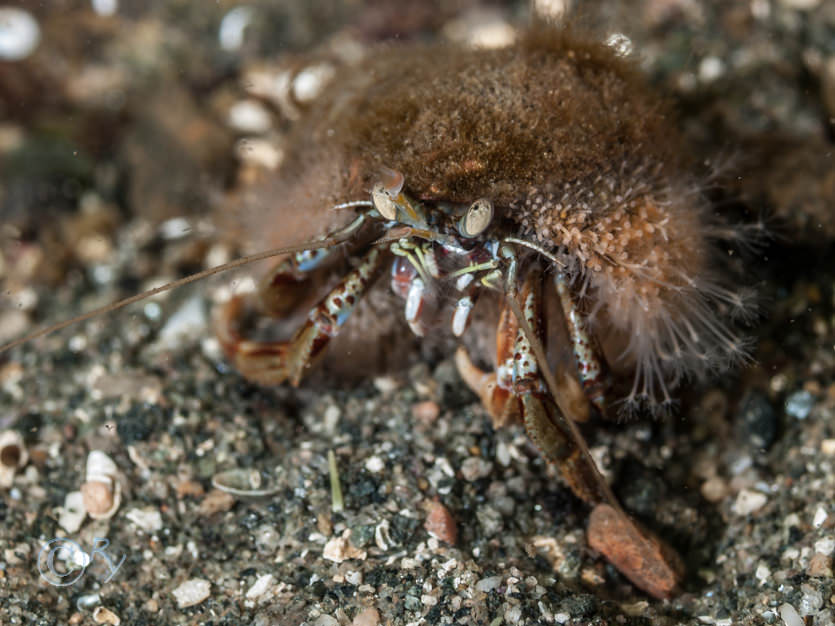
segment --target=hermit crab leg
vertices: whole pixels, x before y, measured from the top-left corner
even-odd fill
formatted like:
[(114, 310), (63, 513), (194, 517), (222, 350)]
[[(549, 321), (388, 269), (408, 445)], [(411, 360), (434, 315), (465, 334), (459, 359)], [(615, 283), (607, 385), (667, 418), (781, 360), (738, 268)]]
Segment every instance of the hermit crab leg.
[(475, 306), (480, 290), (475, 278), (476, 273), (494, 271), (498, 266), (498, 262), (494, 259), (483, 260), (478, 252), (474, 251), (468, 254), (471, 264), (447, 274), (449, 279), (455, 279), (455, 286), (457, 290), (465, 294), (458, 299), (452, 316), (451, 327), (453, 334), (457, 337), (461, 337), (468, 327), (470, 320), (470, 316)]
[[(529, 337), (521, 326), (521, 321), (516, 319), (518, 328), (513, 352), (513, 395), (518, 401), (520, 414), (526, 430), (530, 438), (548, 460), (558, 465), (564, 478), (574, 493), (584, 501), (594, 503), (606, 498), (601, 492), (596, 468), (590, 468), (583, 460), (581, 450), (572, 442), (571, 435), (554, 415), (557, 409), (549, 398), (540, 376), (540, 368)], [(541, 333), (542, 304), (540, 291), (541, 277), (540, 272), (532, 272), (527, 278), (523, 287), (521, 313), (533, 336), (540, 341)]]
[(370, 249), (359, 265), (344, 277), (309, 313), (307, 321), (299, 328), (289, 342), (261, 342), (242, 339), (234, 330), (234, 321), (240, 307), (240, 300), (234, 299), (221, 308), (215, 323), (223, 347), (236, 368), (245, 377), (263, 384), (278, 384), (287, 380), (296, 387), (299, 383), (305, 372), (323, 353), (330, 340), (334, 337), (353, 311), (356, 304), (372, 284), (379, 270), (388, 257), (387, 249), (376, 246)]
[(465, 348), (459, 346), (455, 355), (457, 369), (467, 385), (479, 396), (484, 406), (491, 417), (494, 428), (499, 428), (509, 423), (518, 416), (517, 406), (512, 400), (513, 353), (514, 343), (518, 328), (514, 317), (507, 306), (503, 306), (500, 314), (496, 337), (496, 369), (492, 372), (483, 371), (472, 362)]
[(323, 262), (333, 254), (333, 248), (300, 251), (283, 260), (268, 274), (260, 282), (257, 289), (263, 312), (274, 317), (280, 317), (294, 309), (304, 294), (310, 282), (310, 273), (321, 266)]
[[(560, 410), (533, 411), (525, 418), (534, 428), (527, 428), (533, 440), (539, 444), (547, 458), (562, 459), (558, 461), (562, 474), (576, 494), (594, 507), (589, 520), (588, 543), (607, 558), (614, 566), (637, 586), (656, 598), (668, 598), (673, 595), (683, 575), (684, 568), (680, 558), (672, 549), (648, 530), (639, 526), (624, 512), (608, 485), (600, 474), (589, 452), (588, 447), (571, 414), (572, 408), (562, 397), (560, 386), (548, 368), (544, 348), (515, 297), (508, 297), (508, 302), (538, 362), (542, 367), (542, 374), (552, 399), (558, 404)], [(570, 441), (571, 450), (568, 456), (564, 455), (566, 441)]]
[(559, 272), (554, 275), (554, 281), (576, 361), (577, 370), (586, 395), (600, 412), (604, 413), (606, 408), (605, 391), (607, 385), (606, 374), (602, 363), (597, 356), (598, 352), (592, 338), (589, 334), (579, 308), (570, 293), (565, 275)]

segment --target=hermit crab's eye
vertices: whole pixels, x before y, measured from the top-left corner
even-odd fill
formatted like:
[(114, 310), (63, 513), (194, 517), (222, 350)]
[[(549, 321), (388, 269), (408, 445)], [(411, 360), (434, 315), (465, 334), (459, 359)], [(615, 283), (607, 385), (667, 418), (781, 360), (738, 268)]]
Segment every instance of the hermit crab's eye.
[(482, 233), (491, 222), (493, 215), (493, 206), (491, 201), (485, 198), (482, 198), (475, 201), (469, 208), (458, 224), (458, 230), (463, 237), (470, 238), (476, 237)]
[(378, 182), (373, 186), (371, 194), (373, 206), (385, 220), (395, 220), (397, 210), (397, 206), (390, 193), (382, 183)]

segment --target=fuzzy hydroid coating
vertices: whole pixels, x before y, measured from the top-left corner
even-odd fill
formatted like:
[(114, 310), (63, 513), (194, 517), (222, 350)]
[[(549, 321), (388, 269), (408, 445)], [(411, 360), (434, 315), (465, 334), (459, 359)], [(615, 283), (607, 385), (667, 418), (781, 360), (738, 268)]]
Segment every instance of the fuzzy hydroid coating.
[[(745, 310), (742, 296), (720, 285), (712, 232), (722, 232), (709, 216), (667, 102), (647, 87), (635, 66), (604, 45), (553, 27), (537, 27), (522, 35), (513, 46), (498, 50), (469, 50), (447, 45), (392, 47), (377, 51), (355, 68), (344, 70), (294, 129), (288, 143), (292, 150), (274, 188), (286, 205), (284, 225), (295, 215), (309, 217), (330, 204), (365, 196), (386, 167), (404, 173), (407, 193), (429, 205), (437, 201), (467, 203), (490, 197), (497, 212), (489, 236), (525, 238), (559, 258), (568, 277), (599, 345), (614, 373), (631, 378), (626, 394), (626, 407), (643, 404), (654, 410), (671, 402), (670, 389), (683, 378), (722, 368), (746, 354), (741, 340), (728, 329), (729, 310)], [(263, 217), (251, 220), (253, 237), (273, 246), (281, 240), (265, 230)]]

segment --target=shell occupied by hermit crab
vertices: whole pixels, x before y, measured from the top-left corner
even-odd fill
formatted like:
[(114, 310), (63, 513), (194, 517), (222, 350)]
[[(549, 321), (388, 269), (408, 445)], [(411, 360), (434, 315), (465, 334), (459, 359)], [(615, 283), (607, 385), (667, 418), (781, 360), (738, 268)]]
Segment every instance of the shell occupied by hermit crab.
[[(674, 402), (674, 388), (683, 380), (721, 370), (747, 357), (746, 343), (733, 328), (734, 320), (751, 312), (749, 292), (726, 280), (718, 243), (730, 230), (704, 199), (669, 102), (652, 91), (632, 63), (607, 46), (560, 28), (539, 26), (526, 31), (511, 47), (495, 50), (473, 50), (444, 45), (390, 47), (341, 72), (295, 125), (288, 140), (288, 158), (275, 178), (242, 192), (236, 217), (244, 240), (260, 250), (324, 236), (352, 221), (354, 212), (329, 210), (332, 205), (371, 196), (376, 184), (392, 172), (402, 175), (402, 190), (429, 212), (489, 198), (494, 214), (480, 241), (523, 240), (548, 256), (524, 248), (519, 275), (538, 264), (547, 273), (562, 272), (599, 352), (614, 377), (606, 392), (623, 413), (642, 407), (657, 413)], [(364, 372), (400, 360), (404, 343), (402, 303), (395, 302), (381, 280), (332, 343), (331, 351), (351, 356), (333, 361)], [(476, 359), (494, 366), (496, 298), (480, 298), (468, 333), (462, 338)], [(453, 307), (435, 306), (438, 319), (427, 321), (430, 344), (447, 335)], [(315, 273), (332, 281), (351, 264), (350, 255), (333, 255)], [(449, 281), (438, 280), (426, 288), (438, 302), (456, 303)], [(552, 345), (564, 338), (564, 331), (546, 315), (544, 332)], [(352, 249), (359, 250), (371, 240), (359, 236)]]

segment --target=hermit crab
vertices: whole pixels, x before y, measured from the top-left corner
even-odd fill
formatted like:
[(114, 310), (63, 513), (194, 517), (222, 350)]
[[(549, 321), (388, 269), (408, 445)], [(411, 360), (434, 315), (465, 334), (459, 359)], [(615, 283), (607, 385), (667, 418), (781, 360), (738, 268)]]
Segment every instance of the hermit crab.
[[(340, 73), (293, 127), (288, 157), (277, 175), (238, 197), (240, 208), (229, 217), (249, 242), (279, 258), (260, 283), (258, 303), (238, 294), (216, 308), (214, 326), (226, 356), (244, 377), (262, 384), (299, 383), (333, 343), (343, 342), (343, 366), (356, 369), (350, 343), (393, 348), (405, 329), (436, 343), (444, 335), (460, 343), (455, 360), (464, 381), (478, 394), (496, 426), (519, 420), (543, 455), (557, 465), (574, 494), (592, 506), (589, 542), (638, 586), (657, 598), (673, 595), (681, 577), (680, 559), (648, 531), (639, 527), (624, 513), (596, 468), (577, 425), (595, 415), (610, 416), (641, 411), (661, 414), (674, 403), (674, 390), (683, 381), (723, 369), (745, 358), (746, 344), (732, 329), (732, 319), (749, 311), (748, 293), (725, 284), (716, 242), (734, 232), (712, 213), (675, 126), (671, 105), (650, 90), (632, 63), (604, 44), (549, 26), (535, 26), (520, 35), (514, 45), (496, 50), (474, 50), (445, 45), (391, 47)], [(253, 310), (270, 318), (299, 321), (295, 331), (279, 340), (250, 335), (246, 324)]]
[[(590, 535), (619, 534), (600, 519), (621, 519), (630, 536), (619, 547), (597, 540), (598, 548), (640, 586), (655, 596), (668, 596), (677, 582), (675, 558), (662, 556), (662, 545), (628, 521), (598, 473), (574, 424), (596, 413), (663, 412), (673, 403), (672, 390), (683, 380), (727, 367), (745, 356), (745, 346), (727, 321), (748, 309), (746, 293), (723, 286), (714, 244), (730, 230), (709, 213), (666, 103), (648, 89), (633, 67), (609, 48), (552, 28), (529, 29), (513, 46), (498, 50), (462, 50), (444, 46), (391, 48), (340, 77), (297, 125), (289, 143), (295, 150), (277, 178), (261, 188), (237, 219), (263, 249), (288, 243), (288, 234), (348, 243), (294, 253), (282, 259), (261, 283), (261, 312), (285, 319), (324, 277), (335, 275), (289, 340), (261, 341), (246, 337), (239, 323), (250, 306), (243, 296), (233, 297), (216, 312), (216, 329), (227, 356), (245, 377), (263, 384), (298, 383), (342, 330), (351, 335), (352, 313), (370, 293), (391, 289), (400, 298), (402, 313), (392, 311), (390, 298), (365, 310), (359, 342), (385, 343), (385, 333), (401, 319), (418, 336), (451, 335), (462, 340), (455, 359), (463, 379), (480, 397), (497, 426), (519, 419), (544, 456), (557, 464), (574, 492), (600, 512)], [(485, 372), (475, 364), (470, 351), (493, 369)], [(632, 542), (639, 564), (623, 556)], [(467, 329), (473, 317), (482, 320), (470, 334)]]

